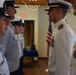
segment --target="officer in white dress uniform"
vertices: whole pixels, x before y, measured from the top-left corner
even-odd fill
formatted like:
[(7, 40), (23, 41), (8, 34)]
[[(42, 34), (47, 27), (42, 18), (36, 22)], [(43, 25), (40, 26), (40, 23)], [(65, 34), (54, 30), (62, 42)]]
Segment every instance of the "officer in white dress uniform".
[(5, 13), (5, 9), (3, 8), (3, 4), (4, 0), (1, 0), (0, 3), (0, 75), (9, 75), (9, 69), (6, 58), (5, 57), (3, 53), (2, 52), (1, 40), (1, 36), (4, 35), (8, 26), (7, 26), (5, 21), (6, 19), (5, 15), (6, 17)]
[(55, 3), (51, 3), (52, 0), (49, 0), (49, 5), (48, 3), (49, 7), (49, 8), (45, 10), (49, 12), (47, 13), (49, 16), (49, 21), (52, 21), (54, 23), (54, 27), (56, 31), (54, 34), (53, 32), (53, 34), (50, 46), (49, 54), (48, 69), (48, 74), (51, 75), (70, 75), (70, 66), (72, 51), (74, 43), (76, 39), (75, 33), (73, 31), (70, 27), (65, 21), (64, 18), (66, 15), (68, 11), (68, 10), (71, 6), (71, 4), (67, 2), (63, 1), (56, 1)]

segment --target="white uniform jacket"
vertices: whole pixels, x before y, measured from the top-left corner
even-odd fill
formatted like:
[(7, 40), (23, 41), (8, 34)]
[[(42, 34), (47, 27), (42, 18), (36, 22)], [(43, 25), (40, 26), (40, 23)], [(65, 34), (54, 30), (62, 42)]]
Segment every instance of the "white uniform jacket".
[(72, 52), (74, 42), (76, 39), (76, 37), (74, 33), (70, 27), (65, 21), (63, 18), (62, 20), (58, 21), (54, 26), (56, 30), (56, 35), (54, 35), (52, 39), (50, 48), (49, 53), (49, 58), (48, 67), (48, 71), (49, 75), (70, 75), (70, 64)]
[(71, 75), (76, 75), (76, 57), (74, 57), (74, 50), (73, 48), (73, 53), (71, 63), (72, 63), (71, 70)]
[[(0, 49), (0, 75), (9, 75), (9, 68), (6, 59), (2, 53)], [(1, 48), (0, 48), (1, 49)]]
[(23, 34), (18, 35), (20, 36), (21, 44), (21, 58), (23, 56), (23, 52), (24, 46), (24, 38)]
[(5, 53), (6, 57), (9, 67), (9, 69), (10, 73), (15, 71), (18, 70), (19, 66), (19, 56), (18, 43), (16, 38), (15, 35), (14, 29), (12, 25), (9, 25), (8, 29), (6, 33), (3, 37), (2, 40), (4, 43), (5, 49), (6, 49)]
[(22, 41), (19, 33), (18, 36), (16, 33), (15, 35), (16, 39), (18, 43), (18, 47), (19, 53), (19, 58), (21, 58), (23, 54), (23, 53), (22, 50), (23, 52), (21, 44)]

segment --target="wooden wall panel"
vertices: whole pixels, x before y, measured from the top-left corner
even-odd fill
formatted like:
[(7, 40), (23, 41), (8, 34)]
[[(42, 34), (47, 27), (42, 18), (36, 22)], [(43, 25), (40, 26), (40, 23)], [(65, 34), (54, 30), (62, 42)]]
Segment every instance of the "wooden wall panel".
[(69, 0), (63, 0), (69, 2), (71, 1)]
[[(15, 0), (16, 4), (24, 4), (24, 2), (25, 2), (26, 4), (28, 4), (28, 5), (47, 5), (47, 2), (48, 0), (38, 0), (36, 1), (36, 0)], [(69, 2), (70, 0), (63, 0)], [(25, 1), (23, 2), (23, 1)]]
[[(25, 2), (25, 3), (29, 5), (46, 5), (47, 4), (47, 0), (39, 0), (35, 1), (37, 0), (29, 1), (31, 0), (16, 0), (16, 4), (24, 4), (24, 3)], [(21, 2), (23, 1), (24, 1), (24, 2)]]

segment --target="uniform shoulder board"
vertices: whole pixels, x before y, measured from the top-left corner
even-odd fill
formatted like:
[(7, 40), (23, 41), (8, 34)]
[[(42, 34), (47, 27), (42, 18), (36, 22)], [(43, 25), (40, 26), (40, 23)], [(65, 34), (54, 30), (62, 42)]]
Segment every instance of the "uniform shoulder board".
[(58, 30), (62, 29), (63, 28), (63, 24), (61, 24), (60, 26), (59, 24)]

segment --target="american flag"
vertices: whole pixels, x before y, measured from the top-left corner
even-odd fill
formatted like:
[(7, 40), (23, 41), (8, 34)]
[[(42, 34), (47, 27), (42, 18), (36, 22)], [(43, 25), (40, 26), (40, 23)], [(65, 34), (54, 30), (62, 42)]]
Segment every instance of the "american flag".
[(52, 31), (52, 26), (50, 21), (48, 31), (46, 39), (46, 41), (49, 45), (51, 41)]

